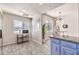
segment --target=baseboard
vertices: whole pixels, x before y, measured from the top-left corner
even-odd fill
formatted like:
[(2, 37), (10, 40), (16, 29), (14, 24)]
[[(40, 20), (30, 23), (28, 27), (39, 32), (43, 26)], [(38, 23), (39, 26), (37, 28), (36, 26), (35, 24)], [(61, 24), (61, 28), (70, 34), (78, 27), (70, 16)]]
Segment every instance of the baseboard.
[(6, 44), (2, 46), (0, 46), (0, 47), (4, 47), (10, 45), (17, 44), (15, 41), (14, 43)]

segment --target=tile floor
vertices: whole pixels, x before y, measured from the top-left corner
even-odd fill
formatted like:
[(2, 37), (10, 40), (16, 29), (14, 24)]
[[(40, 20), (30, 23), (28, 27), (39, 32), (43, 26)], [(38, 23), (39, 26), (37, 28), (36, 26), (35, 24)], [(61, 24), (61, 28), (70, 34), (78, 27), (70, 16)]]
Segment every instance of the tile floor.
[[(43, 44), (39, 44), (33, 41), (31, 41), (26, 43), (20, 44), (17, 45), (17, 44), (8, 45), (3, 47), (3, 54), (6, 55), (50, 55), (50, 47), (49, 40), (47, 43)], [(1, 53), (1, 49), (0, 51)]]

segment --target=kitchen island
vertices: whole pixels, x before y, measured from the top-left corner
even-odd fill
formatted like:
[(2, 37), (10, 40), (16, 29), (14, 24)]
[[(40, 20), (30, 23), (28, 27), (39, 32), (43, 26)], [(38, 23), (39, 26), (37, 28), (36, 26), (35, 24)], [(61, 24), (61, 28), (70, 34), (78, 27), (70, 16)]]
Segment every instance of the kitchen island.
[(78, 37), (66, 36), (65, 37), (61, 36), (56, 36), (54, 37), (52, 36), (50, 37), (51, 41), (50, 39), (51, 43), (51, 55), (79, 55), (79, 38)]

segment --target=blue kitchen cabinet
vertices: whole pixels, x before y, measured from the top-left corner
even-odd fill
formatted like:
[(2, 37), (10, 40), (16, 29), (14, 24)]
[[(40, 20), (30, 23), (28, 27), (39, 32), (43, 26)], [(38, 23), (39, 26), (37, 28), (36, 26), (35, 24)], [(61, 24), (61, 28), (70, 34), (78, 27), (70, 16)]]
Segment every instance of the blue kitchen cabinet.
[(79, 44), (77, 44), (77, 55), (79, 55)]
[(61, 55), (77, 55), (77, 44), (70, 42), (65, 41), (61, 41)]
[(61, 46), (61, 55), (77, 55), (77, 50), (72, 49), (65, 47)]
[(54, 55), (59, 55), (60, 53), (60, 48), (58, 44), (53, 43), (51, 49), (51, 54)]
[(60, 44), (59, 43), (60, 41), (55, 39), (51, 39), (51, 54), (54, 55), (59, 55), (60, 53)]
[(52, 43), (59, 44), (60, 44), (60, 40), (54, 39), (56, 38), (51, 38), (51, 45)]
[(62, 40), (61, 41), (61, 46), (62, 46), (72, 49), (76, 50), (77, 48), (77, 44), (75, 43), (70, 42)]
[(51, 54), (54, 55), (79, 55), (79, 44), (75, 42), (63, 40), (64, 39), (52, 38), (51, 39)]

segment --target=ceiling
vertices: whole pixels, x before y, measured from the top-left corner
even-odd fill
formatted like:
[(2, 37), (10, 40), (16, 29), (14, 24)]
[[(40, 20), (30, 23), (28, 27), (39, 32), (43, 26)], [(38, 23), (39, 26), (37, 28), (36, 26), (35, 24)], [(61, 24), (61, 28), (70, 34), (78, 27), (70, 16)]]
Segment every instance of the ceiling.
[(14, 10), (20, 11), (24, 11), (33, 12), (44, 13), (59, 6), (65, 4), (63, 3), (42, 3), (44, 4), (38, 3), (0, 3), (0, 6), (4, 6), (8, 8), (10, 8)]

